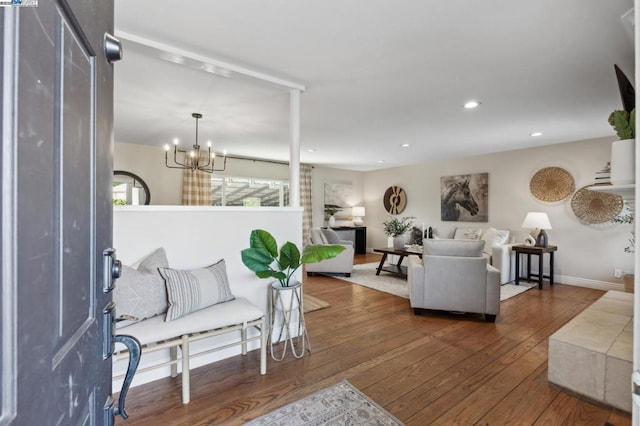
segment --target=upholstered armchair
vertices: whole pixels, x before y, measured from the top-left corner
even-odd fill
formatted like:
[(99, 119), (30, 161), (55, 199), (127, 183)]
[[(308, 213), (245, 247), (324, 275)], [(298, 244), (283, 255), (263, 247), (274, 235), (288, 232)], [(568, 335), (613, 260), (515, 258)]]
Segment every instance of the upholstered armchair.
[(408, 282), (411, 306), (416, 314), (422, 309), (477, 313), (482, 313), (487, 321), (493, 322), (500, 311), (500, 271), (487, 263), (482, 254), (485, 242), (481, 240), (477, 241), (465, 240), (424, 240), (424, 250), (422, 259), (415, 256), (409, 256), (408, 271)]
[(345, 250), (337, 256), (333, 258), (324, 260), (320, 262), (304, 264), (307, 275), (313, 275), (313, 273), (332, 273), (345, 274), (348, 278), (353, 270), (354, 251), (353, 242), (346, 240), (340, 240), (338, 234), (334, 231), (330, 229), (312, 228), (310, 234), (307, 244), (339, 244), (344, 246)]

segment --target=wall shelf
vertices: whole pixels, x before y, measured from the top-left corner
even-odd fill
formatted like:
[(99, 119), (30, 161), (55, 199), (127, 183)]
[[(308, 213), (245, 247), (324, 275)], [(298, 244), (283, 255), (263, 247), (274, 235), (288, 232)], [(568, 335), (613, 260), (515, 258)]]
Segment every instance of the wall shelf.
[(597, 185), (591, 186), (587, 189), (594, 191), (597, 191), (610, 193), (622, 196), (626, 200), (631, 200), (635, 199), (635, 184), (627, 184), (623, 185)]

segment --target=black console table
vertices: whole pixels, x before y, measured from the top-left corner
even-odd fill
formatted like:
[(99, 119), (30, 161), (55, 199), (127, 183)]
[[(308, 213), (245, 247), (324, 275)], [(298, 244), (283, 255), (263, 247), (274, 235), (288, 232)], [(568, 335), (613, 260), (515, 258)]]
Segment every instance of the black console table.
[(358, 227), (354, 227), (342, 226), (340, 227), (332, 227), (331, 229), (335, 230), (341, 237), (343, 239), (348, 240), (352, 240), (354, 243), (354, 250), (356, 254), (366, 254), (366, 226)]

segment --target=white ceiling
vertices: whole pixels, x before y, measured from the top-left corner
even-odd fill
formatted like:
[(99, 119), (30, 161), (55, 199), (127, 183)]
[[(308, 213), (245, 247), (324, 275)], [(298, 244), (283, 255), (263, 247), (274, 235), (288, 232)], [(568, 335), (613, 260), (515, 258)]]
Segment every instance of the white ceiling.
[[(610, 111), (622, 108), (613, 66), (617, 63), (630, 78), (634, 75), (632, 37), (620, 17), (633, 6), (632, 0), (197, 0), (182, 2), (161, 0), (116, 0), (115, 33), (134, 35), (206, 57), (233, 63), (305, 84), (308, 88), (302, 95), (301, 162), (358, 170), (371, 170), (526, 147), (614, 135), (606, 120)], [(161, 146), (177, 137), (192, 145), (195, 131), (191, 112), (201, 112), (200, 141), (212, 140), (218, 153), (225, 149), (232, 155), (287, 160), (289, 155), (289, 90), (233, 73), (227, 77), (204, 71), (196, 63), (178, 64), (167, 60), (157, 50), (125, 41), (124, 60), (115, 65), (115, 141)], [(466, 111), (462, 106), (468, 99), (480, 100), (480, 108)], [(536, 139), (528, 135), (536, 130), (545, 133)]]

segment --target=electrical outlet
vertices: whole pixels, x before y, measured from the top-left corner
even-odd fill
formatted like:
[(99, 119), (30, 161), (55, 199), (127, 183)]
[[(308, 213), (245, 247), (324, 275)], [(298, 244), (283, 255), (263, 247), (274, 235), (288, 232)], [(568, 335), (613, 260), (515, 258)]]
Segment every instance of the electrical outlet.
[(615, 269), (614, 272), (614, 277), (619, 278), (621, 278), (623, 275), (623, 270), (619, 269)]

